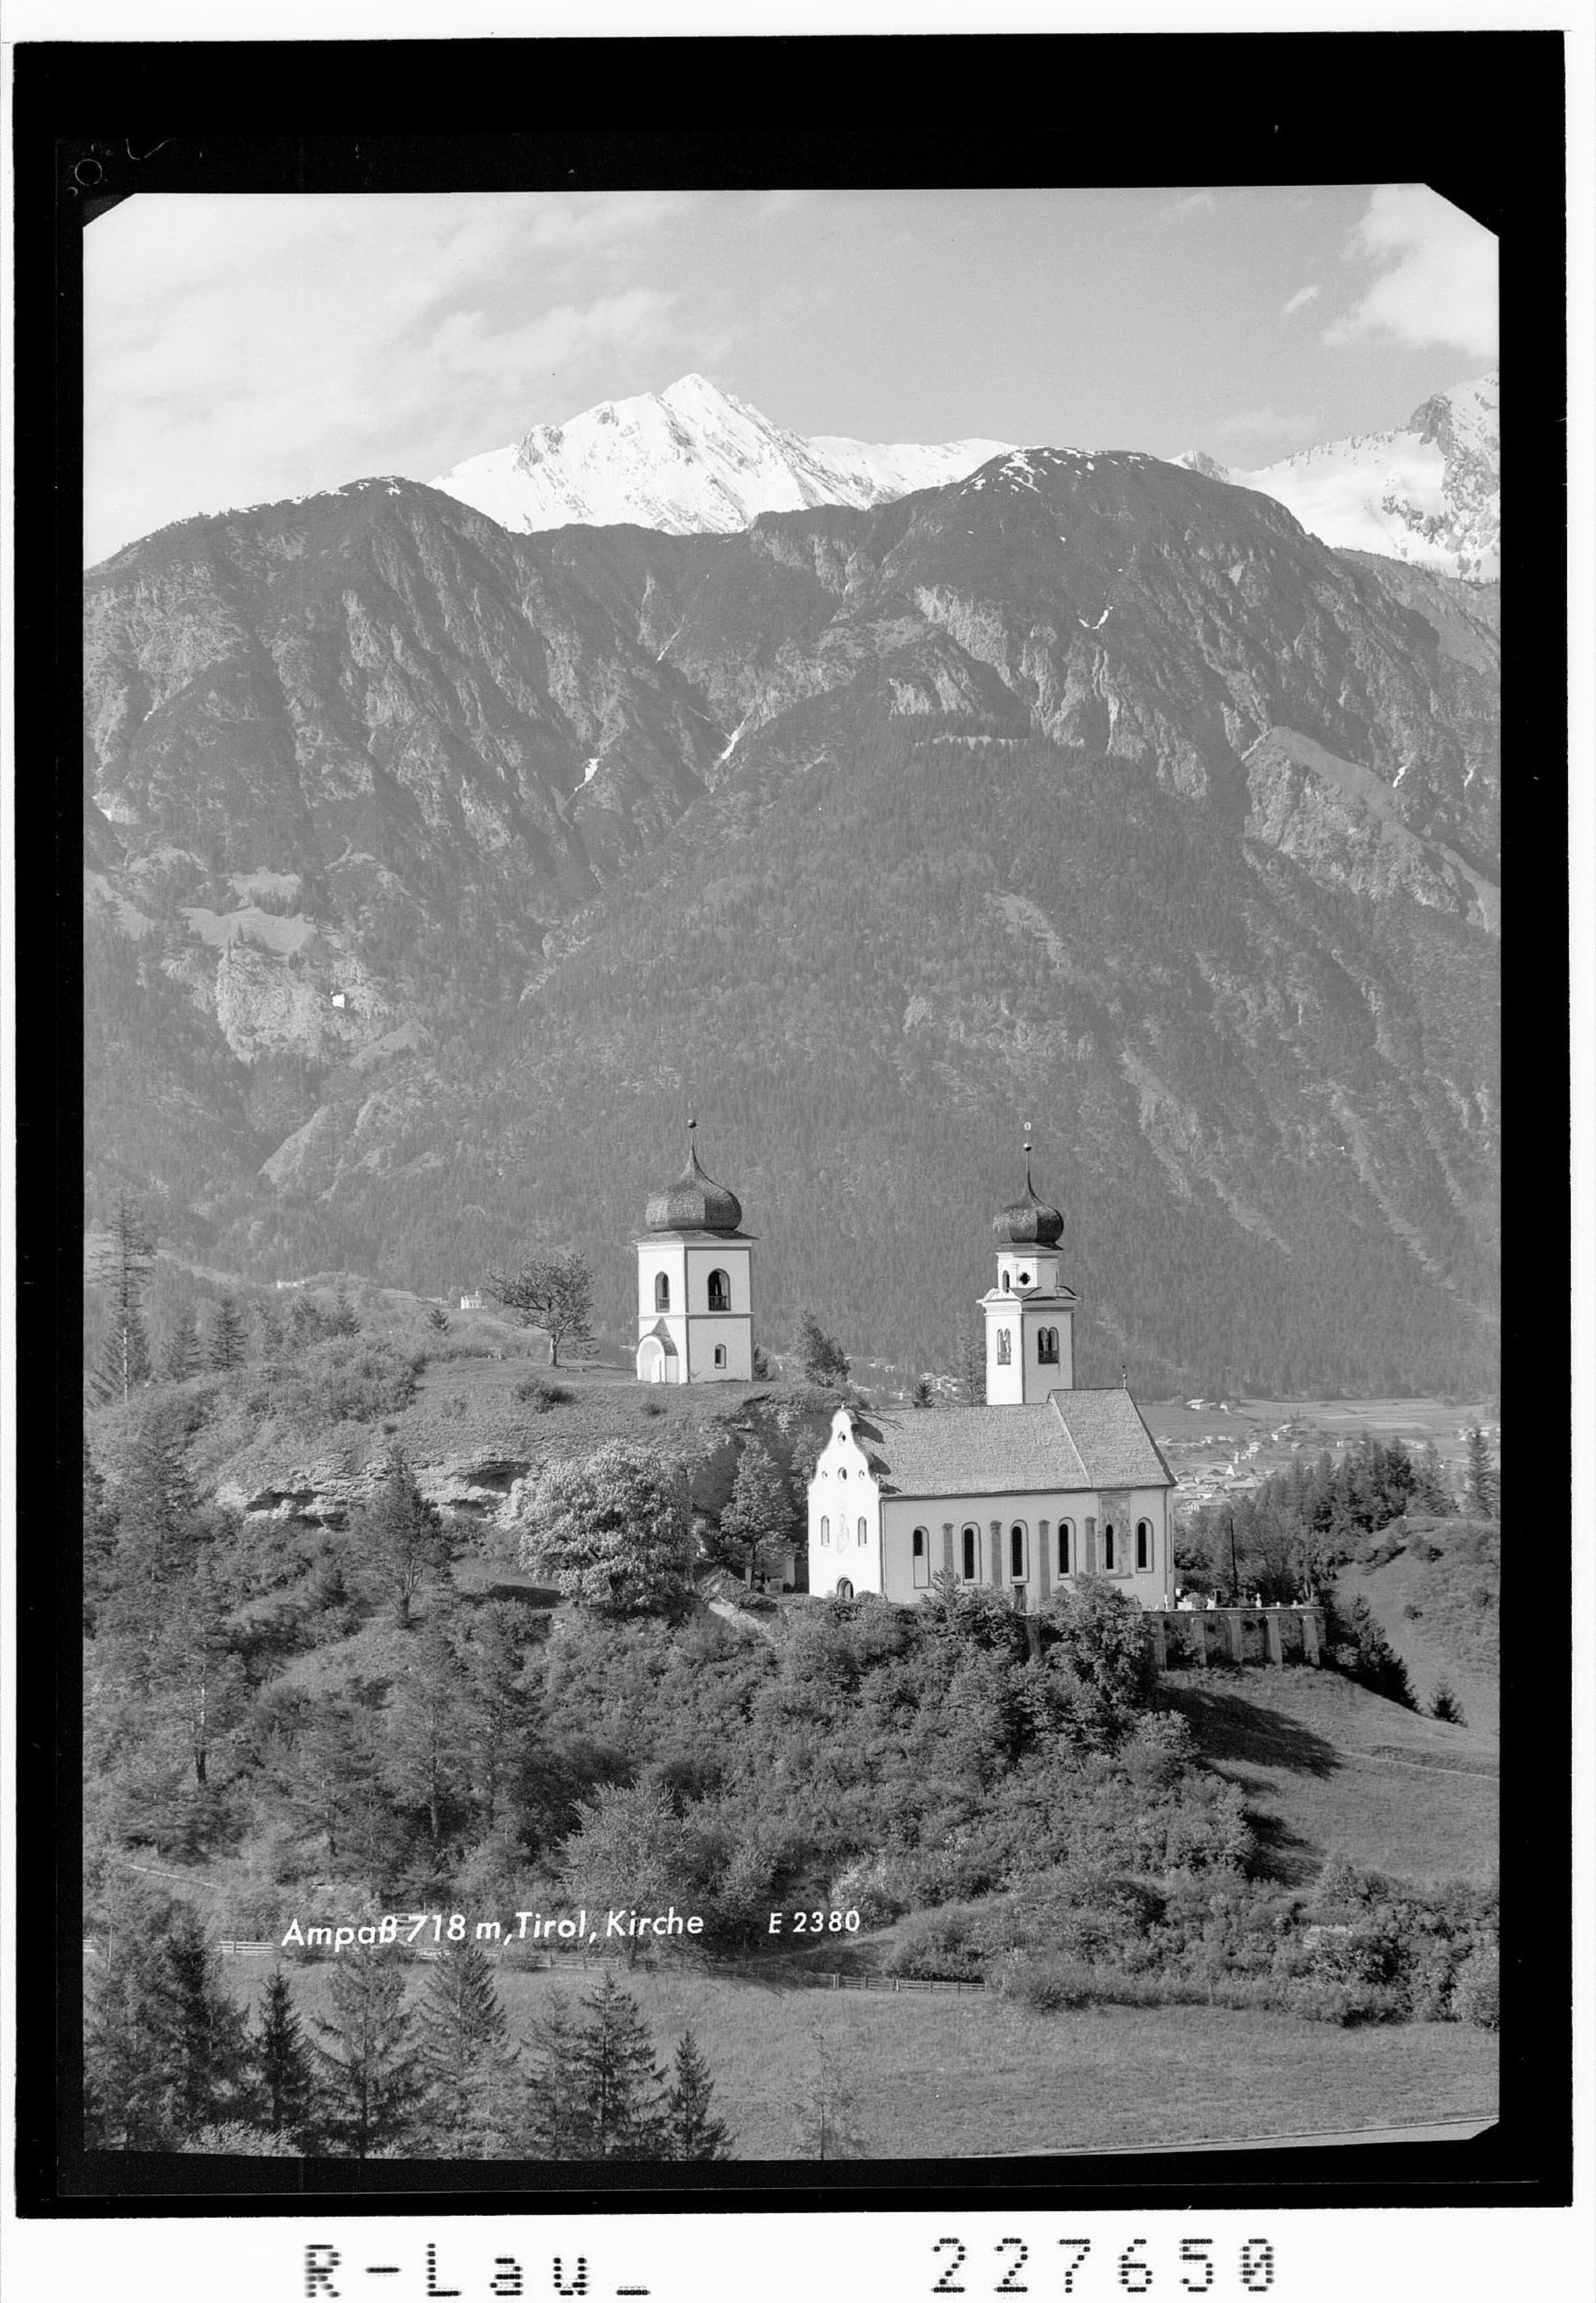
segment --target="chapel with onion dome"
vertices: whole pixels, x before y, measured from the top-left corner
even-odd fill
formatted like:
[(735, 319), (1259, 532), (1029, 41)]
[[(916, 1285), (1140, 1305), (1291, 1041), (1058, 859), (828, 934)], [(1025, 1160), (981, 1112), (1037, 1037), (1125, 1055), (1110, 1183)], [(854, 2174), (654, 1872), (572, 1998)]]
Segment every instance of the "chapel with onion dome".
[(1026, 1187), (1024, 1196), (1001, 1211), (992, 1222), (997, 1248), (997, 1282), (981, 1301), (986, 1321), (986, 1400), (991, 1405), (1042, 1402), (1054, 1390), (1073, 1388), (1073, 1316), (1079, 1299), (1060, 1276), (1060, 1244), (1064, 1226), (1062, 1212), (1041, 1201), (1034, 1191), (1031, 1170), (1032, 1145), (1028, 1131), (1025, 1141)]
[(636, 1374), (644, 1381), (669, 1383), (753, 1379), (751, 1236), (742, 1230), (742, 1206), (733, 1192), (707, 1175), (697, 1156), (696, 1119), (688, 1120), (688, 1163), (674, 1182), (650, 1195), (645, 1209), (646, 1232), (635, 1241), (638, 1258), (638, 1333)]

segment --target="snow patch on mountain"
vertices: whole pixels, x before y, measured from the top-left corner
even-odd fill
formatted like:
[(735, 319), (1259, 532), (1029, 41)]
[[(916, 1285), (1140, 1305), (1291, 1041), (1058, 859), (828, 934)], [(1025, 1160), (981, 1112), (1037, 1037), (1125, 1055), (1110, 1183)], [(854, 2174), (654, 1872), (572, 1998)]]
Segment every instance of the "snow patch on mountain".
[(604, 402), (561, 425), (536, 425), (517, 443), (467, 460), (431, 483), (514, 532), (528, 533), (569, 525), (636, 524), (673, 534), (738, 532), (762, 513), (835, 504), (861, 508), (959, 479), (1006, 449), (1003, 443), (977, 439), (935, 445), (878, 444), (831, 436), (805, 441), (697, 375), (688, 375), (659, 393)]
[(1228, 467), (1197, 450), (1170, 460), (1187, 469), (1271, 496), (1284, 505), (1307, 531), (1331, 546), (1377, 553), (1477, 582), (1496, 580), (1500, 571), (1499, 377), (1496, 371), (1427, 400), (1398, 430), (1355, 435), (1306, 450), (1271, 465), (1249, 471)]

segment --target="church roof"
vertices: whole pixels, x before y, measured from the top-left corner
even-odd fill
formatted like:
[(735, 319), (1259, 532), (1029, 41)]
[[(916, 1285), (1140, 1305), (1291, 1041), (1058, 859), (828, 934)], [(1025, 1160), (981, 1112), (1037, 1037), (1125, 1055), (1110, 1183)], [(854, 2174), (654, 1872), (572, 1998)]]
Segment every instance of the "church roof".
[(1118, 1388), (1097, 1390), (1058, 1390), (1041, 1404), (970, 1407), (949, 1412), (920, 1411), (857, 1419), (856, 1433), (885, 1492), (906, 1496), (947, 1496), (1173, 1486), (1173, 1478), (1127, 1390)]
[(741, 1222), (742, 1208), (735, 1194), (709, 1177), (699, 1161), (693, 1133), (697, 1123), (689, 1119), (688, 1160), (681, 1175), (670, 1186), (651, 1195), (646, 1203), (645, 1220), (651, 1232), (736, 1234)]

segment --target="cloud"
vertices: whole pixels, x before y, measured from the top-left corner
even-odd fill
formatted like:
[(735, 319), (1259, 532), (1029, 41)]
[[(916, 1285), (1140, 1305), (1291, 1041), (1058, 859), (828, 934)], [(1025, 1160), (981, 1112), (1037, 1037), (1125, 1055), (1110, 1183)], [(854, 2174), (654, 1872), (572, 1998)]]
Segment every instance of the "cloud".
[(85, 237), (85, 545), (91, 560), (173, 518), (329, 487), (377, 470), (427, 478), (456, 461), (619, 391), (656, 388), (684, 369), (720, 366), (739, 333), (733, 317), (659, 287), (649, 261), (662, 234), (691, 215), (697, 195), (648, 191), (578, 195), (138, 198), (97, 220)]
[(1345, 251), (1348, 260), (1373, 265), (1378, 275), (1353, 308), (1324, 331), (1324, 341), (1334, 346), (1372, 336), (1416, 345), (1449, 344), (1484, 362), (1494, 359), (1498, 347), (1498, 245), (1496, 236), (1421, 183), (1377, 187)]
[(1177, 197), (1166, 206), (1154, 212), (1158, 220), (1180, 220), (1191, 215), (1214, 209), (1218, 205), (1217, 194), (1211, 190), (1200, 189)]
[(1315, 283), (1301, 288), (1288, 299), (1282, 308), (1282, 316), (1289, 316), (1304, 308), (1321, 294), (1321, 288)]
[(1220, 423), (1217, 427), (1218, 435), (1228, 437), (1246, 434), (1284, 438), (1298, 437), (1312, 429), (1312, 418), (1301, 414), (1279, 413), (1268, 407), (1258, 410), (1237, 414)]

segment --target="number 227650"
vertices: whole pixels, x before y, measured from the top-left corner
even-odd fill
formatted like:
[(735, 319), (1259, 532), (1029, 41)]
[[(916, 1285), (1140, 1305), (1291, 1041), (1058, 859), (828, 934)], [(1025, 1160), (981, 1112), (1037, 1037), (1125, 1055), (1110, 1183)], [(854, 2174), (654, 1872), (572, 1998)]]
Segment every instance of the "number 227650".
[(1056, 2242), (1063, 2258), (1042, 2257), (1033, 2265), (1029, 2244), (1018, 2236), (999, 2240), (994, 2251), (1000, 2259), (987, 2285), (958, 2237), (943, 2237), (933, 2243), (933, 2253), (941, 2259), (940, 2275), (929, 2290), (933, 2295), (961, 2295), (975, 2291), (998, 2295), (1052, 2294), (1146, 2294), (1157, 2282), (1196, 2296), (1228, 2289), (1254, 2295), (1267, 2294), (1275, 2284), (1275, 2249), (1266, 2238), (1252, 2238), (1241, 2244), (1234, 2267), (1225, 2264), (1213, 2239), (1181, 2238), (1178, 2263), (1155, 2263), (1147, 2238), (1131, 2238), (1115, 2257), (1112, 2244), (1098, 2245), (1094, 2280), (1087, 2268), (1094, 2247), (1090, 2238), (1061, 2238)]

